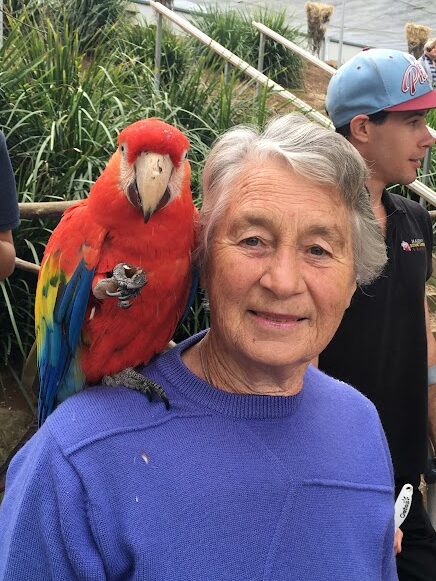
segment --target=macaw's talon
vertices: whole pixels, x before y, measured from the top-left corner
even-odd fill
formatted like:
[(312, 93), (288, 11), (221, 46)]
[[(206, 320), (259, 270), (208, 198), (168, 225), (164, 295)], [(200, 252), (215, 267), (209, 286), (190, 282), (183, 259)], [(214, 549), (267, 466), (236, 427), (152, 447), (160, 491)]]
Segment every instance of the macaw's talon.
[(169, 410), (170, 406), (169, 400), (164, 390), (160, 385), (145, 377), (133, 368), (126, 368), (120, 372), (112, 375), (104, 376), (101, 382), (105, 385), (113, 387), (118, 386), (124, 386), (139, 391), (147, 396), (148, 400), (151, 402), (154, 395), (160, 398), (164, 403), (166, 410)]
[(113, 297), (118, 299), (118, 307), (125, 309), (131, 307), (133, 303), (133, 299), (139, 295), (142, 289), (147, 283), (146, 273), (141, 269), (126, 263), (118, 263), (113, 270), (113, 276), (99, 281), (95, 287), (93, 293), (96, 298), (101, 299), (109, 297)]
[(117, 284), (120, 290), (134, 291), (138, 292), (146, 285), (147, 281), (145, 272), (138, 267), (125, 263), (118, 263), (113, 269), (113, 277)]

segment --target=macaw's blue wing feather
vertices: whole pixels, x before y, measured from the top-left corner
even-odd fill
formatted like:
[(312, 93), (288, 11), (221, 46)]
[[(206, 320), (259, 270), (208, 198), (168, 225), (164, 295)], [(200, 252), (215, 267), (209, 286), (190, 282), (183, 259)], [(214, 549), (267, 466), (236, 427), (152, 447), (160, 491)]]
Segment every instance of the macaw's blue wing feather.
[(69, 277), (59, 266), (59, 254), (49, 256), (43, 265), (38, 283), (35, 305), (39, 372), (40, 370), (40, 388), (38, 418), (40, 426), (59, 402), (83, 387), (84, 378), (81, 372), (79, 355), (81, 331), (91, 289), (94, 269), (87, 269), (84, 259), (81, 259), (73, 273)]

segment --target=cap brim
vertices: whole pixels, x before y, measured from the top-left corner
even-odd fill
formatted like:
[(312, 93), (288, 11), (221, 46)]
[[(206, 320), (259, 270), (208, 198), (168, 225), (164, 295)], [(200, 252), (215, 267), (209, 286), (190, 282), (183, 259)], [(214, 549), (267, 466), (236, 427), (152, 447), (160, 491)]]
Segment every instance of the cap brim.
[(436, 108), (436, 90), (432, 90), (424, 95), (404, 102), (394, 106), (388, 107), (383, 110), (387, 111), (411, 111), (424, 110)]

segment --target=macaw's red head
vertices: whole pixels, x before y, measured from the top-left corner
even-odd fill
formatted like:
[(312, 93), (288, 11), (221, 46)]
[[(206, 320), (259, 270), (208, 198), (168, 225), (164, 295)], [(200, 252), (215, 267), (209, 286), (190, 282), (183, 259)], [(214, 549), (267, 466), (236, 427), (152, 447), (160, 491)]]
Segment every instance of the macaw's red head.
[(119, 134), (118, 143), (121, 157), (120, 170), (121, 187), (130, 203), (143, 213), (146, 223), (152, 214), (171, 203), (180, 195), (185, 171), (184, 162), (189, 146), (189, 141), (178, 129), (156, 118), (137, 121), (126, 128)]

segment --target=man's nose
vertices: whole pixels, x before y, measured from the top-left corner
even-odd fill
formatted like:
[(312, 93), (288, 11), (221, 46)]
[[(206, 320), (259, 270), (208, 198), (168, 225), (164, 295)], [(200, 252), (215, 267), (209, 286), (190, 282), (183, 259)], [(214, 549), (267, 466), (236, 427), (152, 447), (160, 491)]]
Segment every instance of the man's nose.
[(424, 147), (431, 148), (436, 142), (436, 131), (430, 127), (426, 126), (425, 131), (426, 131)]
[(306, 288), (302, 266), (302, 259), (296, 249), (292, 249), (275, 253), (270, 259), (260, 280), (261, 286), (268, 289), (278, 298), (283, 299), (296, 294), (302, 293)]

